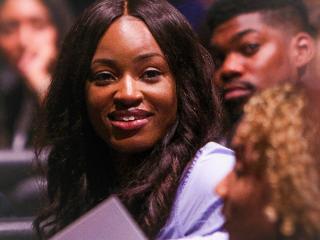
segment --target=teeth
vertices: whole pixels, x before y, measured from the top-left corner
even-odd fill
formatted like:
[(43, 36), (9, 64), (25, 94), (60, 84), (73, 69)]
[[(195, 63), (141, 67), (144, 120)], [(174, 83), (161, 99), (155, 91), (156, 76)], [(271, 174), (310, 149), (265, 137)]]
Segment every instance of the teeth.
[(135, 117), (133, 116), (129, 116), (131, 117), (125, 117), (124, 116), (123, 121), (131, 121), (135, 120)]

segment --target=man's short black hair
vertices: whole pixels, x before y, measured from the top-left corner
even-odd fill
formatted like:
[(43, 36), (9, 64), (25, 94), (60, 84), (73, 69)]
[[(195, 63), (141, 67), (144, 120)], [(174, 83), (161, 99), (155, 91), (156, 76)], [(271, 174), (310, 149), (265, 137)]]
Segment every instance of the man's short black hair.
[(302, 0), (216, 0), (212, 5), (208, 12), (208, 25), (212, 33), (216, 28), (225, 22), (233, 18), (243, 14), (255, 13), (256, 12), (262, 13), (263, 19), (268, 23), (274, 26), (284, 26), (294, 28), (300, 31), (304, 31), (312, 34), (313, 30), (309, 23), (308, 16), (308, 12), (306, 7)]

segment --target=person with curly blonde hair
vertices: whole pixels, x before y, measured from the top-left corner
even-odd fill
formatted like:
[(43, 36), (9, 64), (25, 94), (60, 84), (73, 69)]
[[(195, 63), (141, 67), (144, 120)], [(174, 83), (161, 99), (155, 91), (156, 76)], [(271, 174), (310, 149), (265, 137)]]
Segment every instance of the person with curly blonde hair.
[(232, 141), (232, 145), (235, 150), (237, 161), (234, 170), (221, 181), (216, 190), (223, 198), (225, 202), (223, 212), (226, 218), (225, 227), (230, 235), (230, 240), (285, 239), (302, 240), (319, 239), (320, 227), (320, 205), (318, 201), (320, 197), (318, 155), (315, 150), (317, 141), (313, 141), (317, 134), (315, 120), (310, 119), (307, 94), (301, 87), (288, 84), (284, 84), (263, 91), (251, 98), (244, 110), (244, 115), (238, 126)]

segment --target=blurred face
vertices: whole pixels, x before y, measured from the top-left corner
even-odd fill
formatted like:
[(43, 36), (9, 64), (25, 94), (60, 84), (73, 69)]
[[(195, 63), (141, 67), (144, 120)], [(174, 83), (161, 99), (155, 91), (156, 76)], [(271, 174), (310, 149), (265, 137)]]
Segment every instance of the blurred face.
[(315, 77), (318, 81), (316, 82), (318, 83), (317, 88), (320, 89), (320, 82), (319, 84), (320, 78), (320, 67), (319, 69), (320, 63), (320, 36), (318, 36), (316, 40), (316, 53), (313, 61), (313, 65), (312, 63), (315, 73)]
[(93, 126), (99, 136), (117, 152), (127, 154), (143, 152), (153, 147), (165, 135), (176, 119), (177, 105), (175, 80), (170, 70), (164, 55), (145, 24), (138, 19), (130, 16), (122, 16), (112, 24), (101, 39), (91, 63), (91, 76), (86, 85), (86, 97), (88, 113)]
[(224, 101), (228, 110), (234, 113), (241, 112), (243, 105), (254, 92), (258, 89), (262, 89), (291, 78), (296, 71), (290, 60), (289, 53), (289, 37), (283, 33), (283, 29), (270, 26), (265, 23), (259, 13), (252, 13), (240, 15), (229, 20), (219, 26), (212, 35), (210, 43), (211, 44), (213, 56), (217, 65), (215, 76), (215, 83), (222, 91)]
[(257, 159), (253, 156), (253, 152), (250, 145), (240, 142), (237, 138), (237, 134), (242, 125), (240, 124), (232, 143), (234, 149), (235, 149), (237, 161), (235, 167), (232, 172), (227, 175), (218, 185), (216, 189), (217, 193), (223, 198), (224, 202), (223, 213), (225, 217), (225, 227), (230, 235), (230, 240), (270, 240), (275, 239), (275, 226), (267, 218), (264, 212), (270, 198), (270, 191), (265, 177), (263, 171), (259, 171), (256, 167)]
[(314, 57), (311, 62), (306, 77), (305, 81), (308, 86), (312, 89), (315, 90), (317, 95), (320, 90), (320, 47), (320, 36), (317, 36), (315, 43), (316, 49)]
[[(39, 53), (38, 48), (42, 49), (44, 45), (54, 48), (56, 54), (57, 31), (50, 18), (48, 10), (44, 4), (39, 0), (5, 0), (0, 6), (0, 49), (8, 59), (10, 63), (19, 68), (22, 65), (36, 57), (36, 55), (44, 53)], [(54, 52), (51, 49), (47, 51)]]

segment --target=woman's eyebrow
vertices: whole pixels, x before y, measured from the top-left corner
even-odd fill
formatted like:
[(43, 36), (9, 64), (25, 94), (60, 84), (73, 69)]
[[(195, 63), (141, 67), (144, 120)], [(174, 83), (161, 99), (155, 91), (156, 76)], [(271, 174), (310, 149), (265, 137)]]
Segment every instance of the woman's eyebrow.
[(116, 61), (112, 60), (113, 59), (103, 58), (96, 58), (98, 59), (94, 59), (91, 64), (91, 67), (100, 66), (104, 66), (115, 67), (117, 66)]
[(140, 62), (145, 60), (146, 59), (156, 57), (162, 57), (160, 58), (165, 59), (163, 55), (159, 53), (155, 52), (149, 52), (151, 53), (147, 53), (139, 55), (136, 57), (135, 57), (133, 61), (136, 62)]

